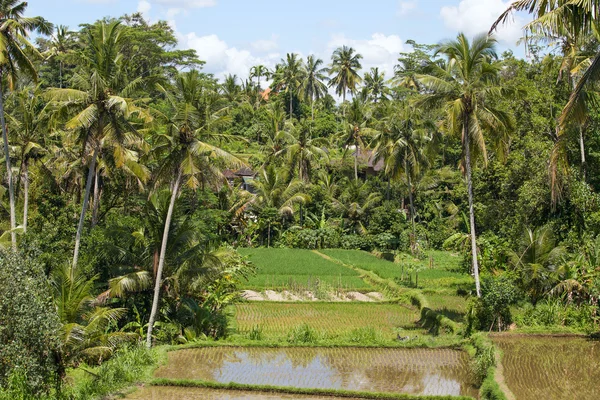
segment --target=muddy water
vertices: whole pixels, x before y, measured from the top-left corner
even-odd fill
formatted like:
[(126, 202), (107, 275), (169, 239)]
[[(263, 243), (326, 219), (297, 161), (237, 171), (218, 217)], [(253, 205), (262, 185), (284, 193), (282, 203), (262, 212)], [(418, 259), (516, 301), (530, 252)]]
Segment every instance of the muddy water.
[(497, 337), (493, 339), (503, 352), (502, 362), (504, 369), (504, 378), (508, 387), (518, 400), (561, 400), (565, 399), (594, 400), (600, 399), (600, 342), (587, 340), (582, 338), (550, 337), (541, 337)]
[(169, 353), (167, 365), (157, 370), (156, 376), (160, 378), (181, 379), (197, 379), (217, 382), (285, 386), (304, 388), (322, 388), (434, 395), (465, 395), (476, 396), (477, 392), (470, 384), (468, 355), (463, 352), (449, 349), (371, 349), (349, 348), (286, 348), (282, 349), (260, 348), (233, 348), (220, 347), (183, 350)]
[[(333, 397), (304, 396), (283, 394), (272, 394), (257, 392), (228, 391), (198, 388), (170, 387), (148, 387), (139, 390), (127, 397), (130, 400), (276, 400), (280, 399), (289, 400), (342, 400), (344, 399)], [(350, 399), (346, 398), (343, 400), (361, 400), (359, 399)]]

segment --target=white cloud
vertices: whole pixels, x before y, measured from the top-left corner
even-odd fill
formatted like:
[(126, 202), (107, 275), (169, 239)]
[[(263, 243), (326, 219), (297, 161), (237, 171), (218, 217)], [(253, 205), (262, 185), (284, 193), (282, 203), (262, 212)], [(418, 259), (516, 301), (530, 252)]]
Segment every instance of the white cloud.
[(255, 50), (259, 52), (265, 53), (270, 52), (277, 49), (278, 47), (278, 36), (276, 35), (272, 35), (271, 39), (265, 40), (258, 40), (252, 43), (251, 42), (251, 47)]
[(258, 56), (247, 50), (229, 46), (225, 41), (221, 39), (215, 34), (203, 36), (198, 36), (193, 32), (181, 36), (180, 45), (183, 48), (191, 48), (196, 50), (199, 58), (205, 61), (204, 71), (214, 73), (217, 78), (222, 78), (228, 74), (234, 74), (243, 79), (248, 78), (250, 67), (261, 64), (272, 69), (281, 57), (279, 53), (270, 53), (264, 56)]
[(148, 1), (144, 0), (141, 0), (138, 2), (137, 11), (138, 12), (142, 14), (146, 17), (148, 16), (148, 14), (152, 7), (150, 3)]
[(408, 1), (404, 1), (400, 0), (398, 4), (398, 9), (397, 14), (400, 16), (404, 16), (408, 14), (415, 9), (416, 9), (417, 5), (417, 1), (416, 0)]
[(343, 35), (334, 35), (328, 44), (329, 55), (337, 48), (344, 45), (352, 47), (363, 56), (361, 63), (363, 67), (363, 73), (373, 67), (379, 67), (380, 71), (385, 72), (387, 78), (392, 78), (394, 71), (394, 67), (397, 63), (399, 53), (405, 50), (403, 41), (398, 35), (391, 35), (387, 36), (381, 33), (375, 33), (368, 39), (352, 39), (348, 38)]
[[(474, 35), (480, 33), (489, 31), (491, 26), (501, 13), (505, 11), (512, 1), (494, 0), (461, 0), (458, 6), (446, 6), (441, 8), (440, 14), (445, 23), (448, 28), (463, 32), (468, 35)], [(523, 19), (517, 15), (513, 21), (509, 21), (503, 26), (499, 27), (495, 35), (499, 40), (511, 44), (515, 44), (522, 35), (522, 27), (524, 23)]]

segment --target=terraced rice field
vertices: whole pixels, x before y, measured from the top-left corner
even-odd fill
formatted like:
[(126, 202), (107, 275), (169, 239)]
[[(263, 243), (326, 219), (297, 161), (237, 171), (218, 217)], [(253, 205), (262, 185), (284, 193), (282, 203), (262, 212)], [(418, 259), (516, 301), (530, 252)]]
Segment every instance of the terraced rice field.
[(326, 285), (335, 290), (346, 290), (371, 291), (373, 288), (362, 280), (356, 272), (351, 269), (328, 260), (308, 250), (294, 249), (243, 249), (237, 249), (240, 254), (247, 256), (257, 266), (257, 273), (245, 283), (243, 289), (261, 290), (266, 289), (303, 289), (314, 290), (318, 282), (321, 286)]
[[(273, 394), (257, 392), (231, 391), (198, 388), (149, 386), (139, 390), (127, 397), (130, 400), (226, 400), (276, 400), (280, 399), (287, 400), (342, 400), (341, 398), (333, 397), (306, 396), (286, 394)], [(354, 400), (351, 398), (344, 398), (344, 400)]]
[(160, 367), (155, 374), (157, 378), (212, 381), (223, 383), (234, 382), (244, 384), (284, 386), (303, 388), (316, 388), (432, 395), (468, 395), (476, 397), (477, 391), (471, 386), (468, 355), (461, 351), (449, 349), (391, 349), (339, 348), (243, 348), (210, 347), (169, 352), (167, 365)]
[(473, 281), (472, 276), (454, 271), (459, 268), (460, 261), (460, 257), (454, 256), (447, 252), (435, 251), (430, 252), (433, 262), (433, 268), (429, 268), (429, 258), (422, 260), (414, 259), (407, 255), (406, 260), (396, 263), (384, 260), (364, 251), (356, 250), (327, 249), (319, 251), (322, 253), (345, 264), (350, 265), (373, 272), (379, 276), (386, 279), (392, 279), (401, 278), (404, 272), (405, 277), (414, 266), (420, 268), (418, 275), (418, 281), (419, 287), (438, 290), (445, 289), (455, 292), (457, 287), (472, 285)]
[(505, 381), (508, 387), (518, 400), (561, 400), (566, 399), (589, 400), (596, 400), (600, 398), (600, 342), (579, 338), (553, 337), (504, 337), (493, 337), (494, 342), (503, 350), (502, 362)]
[(390, 338), (394, 337), (396, 327), (412, 326), (419, 318), (418, 312), (414, 309), (402, 305), (385, 303), (285, 303), (251, 302), (249, 303), (242, 303), (235, 306), (235, 322), (239, 333), (245, 333), (257, 327), (268, 337), (274, 337), (286, 335), (292, 328), (306, 324), (317, 332), (331, 336), (343, 335), (356, 329), (369, 327)]

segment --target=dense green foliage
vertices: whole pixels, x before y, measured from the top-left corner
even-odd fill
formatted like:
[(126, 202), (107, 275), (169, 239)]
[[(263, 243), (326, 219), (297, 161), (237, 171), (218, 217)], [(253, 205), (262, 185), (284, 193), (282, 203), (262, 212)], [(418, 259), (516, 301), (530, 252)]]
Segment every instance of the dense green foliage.
[(1, 289), (0, 294), (0, 386), (5, 387), (11, 382), (15, 384), (20, 380), (24, 380), (24, 384), (33, 395), (47, 390), (55, 385), (59, 376), (61, 345), (59, 339), (60, 322), (52, 303), (51, 289), (39, 264), (29, 259), (16, 254), (0, 251), (0, 285)]

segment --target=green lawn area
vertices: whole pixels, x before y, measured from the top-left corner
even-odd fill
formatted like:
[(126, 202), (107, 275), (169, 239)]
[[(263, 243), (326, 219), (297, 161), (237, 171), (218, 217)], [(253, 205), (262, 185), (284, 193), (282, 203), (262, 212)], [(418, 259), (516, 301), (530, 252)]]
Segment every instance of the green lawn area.
[(361, 279), (358, 273), (351, 269), (325, 259), (309, 250), (293, 249), (239, 248), (238, 252), (247, 257), (257, 268), (257, 273), (253, 276), (243, 285), (243, 289), (263, 290), (268, 289), (286, 289), (290, 290), (297, 289), (313, 289), (318, 281), (320, 285), (326, 284), (337, 290), (350, 290), (369, 291), (373, 288)]
[[(405, 276), (415, 266), (420, 268), (418, 275), (419, 288), (439, 290), (447, 290), (455, 292), (456, 288), (468, 286), (472, 284), (473, 280), (471, 276), (457, 271), (460, 265), (461, 258), (448, 252), (440, 251), (431, 251), (425, 259), (419, 260), (407, 255), (403, 260), (396, 263), (384, 260), (364, 251), (356, 250), (329, 249), (320, 251), (320, 252), (349, 265), (373, 272), (379, 276), (386, 279), (393, 279), (400, 278), (404, 269)], [(431, 255), (433, 262), (433, 268), (429, 268), (430, 263), (429, 255)]]

